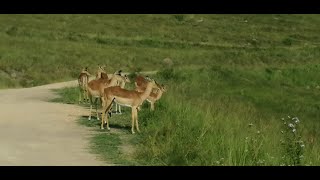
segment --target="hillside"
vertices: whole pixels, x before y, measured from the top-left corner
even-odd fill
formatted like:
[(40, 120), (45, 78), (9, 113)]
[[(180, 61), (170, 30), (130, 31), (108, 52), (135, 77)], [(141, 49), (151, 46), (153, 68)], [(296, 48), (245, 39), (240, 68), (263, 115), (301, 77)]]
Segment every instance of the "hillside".
[(76, 78), (80, 69), (84, 66), (89, 66), (91, 71), (95, 71), (97, 64), (106, 64), (111, 73), (119, 68), (125, 71), (154, 70), (164, 66), (163, 59), (168, 57), (172, 59), (175, 67), (194, 67), (212, 65), (254, 68), (273, 66), (277, 67), (284, 66), (293, 66), (318, 63), (319, 45), (318, 26), (320, 19), (317, 15), (187, 15), (21, 15), (4, 15), (0, 15), (0, 83), (0, 87), (27, 87)]

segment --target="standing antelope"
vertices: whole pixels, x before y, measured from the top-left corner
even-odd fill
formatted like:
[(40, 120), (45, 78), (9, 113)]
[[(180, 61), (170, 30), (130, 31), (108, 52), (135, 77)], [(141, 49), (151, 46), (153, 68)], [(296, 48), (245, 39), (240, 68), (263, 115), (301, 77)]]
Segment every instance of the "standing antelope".
[(98, 64), (98, 69), (96, 75), (96, 79), (97, 79), (101, 78), (101, 74), (104, 73), (106, 73), (105, 70), (106, 65), (105, 67), (105, 65), (101, 66)]
[(105, 117), (105, 113), (111, 108), (113, 101), (121, 105), (131, 107), (132, 113), (132, 126), (131, 131), (133, 135), (134, 133), (134, 123), (136, 126), (136, 128), (138, 132), (140, 132), (138, 124), (138, 112), (137, 110), (140, 105), (144, 101), (145, 101), (152, 91), (153, 88), (157, 88), (156, 84), (154, 80), (151, 80), (153, 81), (147, 83), (146, 91), (142, 92), (138, 92), (134, 90), (129, 90), (123, 89), (119, 86), (109, 87), (105, 89), (103, 94), (102, 101), (103, 109), (102, 107), (102, 112), (101, 129), (104, 129), (103, 124), (104, 126), (104, 118), (107, 118), (106, 119), (107, 129), (110, 130), (109, 125), (108, 117), (107, 116)]
[(103, 92), (104, 88), (111, 86), (116, 85), (117, 81), (117, 79), (113, 78), (114, 79), (110, 80), (107, 78), (103, 78), (102, 76), (102, 78), (91, 80), (87, 85), (87, 93), (90, 101), (90, 113), (88, 119), (89, 120), (91, 120), (92, 108), (93, 100), (92, 102), (93, 97), (95, 100), (94, 104), (95, 102), (96, 110), (97, 120), (99, 120), (99, 118), (97, 108), (97, 101), (100, 97), (101, 99), (101, 95)]
[(86, 87), (88, 83), (90, 74), (88, 71), (88, 67), (84, 68), (86, 69), (83, 69), (78, 78), (79, 92), (79, 105), (81, 102), (81, 95), (83, 95), (83, 101), (85, 102), (86, 100), (89, 101), (88, 94), (87, 96), (87, 91)]
[(123, 76), (122, 75), (122, 70), (118, 70), (120, 71), (117, 71), (112, 74), (108, 74), (108, 77), (111, 78), (115, 75)]
[[(154, 106), (155, 102), (159, 100), (162, 96), (163, 93), (166, 92), (166, 89), (164, 85), (159, 85), (156, 81), (157, 88), (152, 91), (146, 100), (150, 103), (150, 108), (152, 112), (154, 110)], [(150, 78), (148, 77), (144, 78), (143, 76), (138, 76), (136, 77), (135, 86), (136, 86), (135, 90), (139, 92), (141, 92), (145, 91), (148, 80), (150, 80)]]
[(100, 78), (106, 79), (110, 80), (112, 78), (109, 78), (108, 74), (104, 72), (101, 72), (100, 74)]
[[(122, 77), (124, 77), (125, 80), (123, 81), (118, 81), (118, 84), (117, 85), (121, 87), (123, 90), (125, 88), (125, 84), (127, 83), (131, 83), (131, 82), (127, 75), (122, 76), (120, 75)], [(120, 114), (122, 114), (121, 109), (121, 105), (120, 105), (116, 103), (115, 102), (116, 109), (115, 107), (116, 113), (117, 115), (119, 111)], [(119, 75), (117, 75), (115, 76), (119, 76)]]
[(97, 107), (98, 109), (97, 101), (100, 97), (101, 98), (104, 91), (103, 90), (108, 87), (121, 85), (122, 86), (124, 87), (125, 83), (128, 82), (130, 83), (130, 81), (128, 77), (126, 76), (122, 77), (124, 76), (115, 75), (113, 76), (109, 79), (107, 74), (105, 73), (101, 73), (101, 78), (96, 80), (96, 79), (89, 82), (88, 85), (88, 91), (90, 102), (90, 114), (88, 119), (91, 120), (92, 104), (92, 97), (95, 97), (96, 110), (97, 116), (98, 121), (99, 119), (98, 112)]
[[(145, 77), (144, 77), (140, 75), (136, 77), (135, 82), (135, 86), (136, 86), (135, 90), (139, 92), (141, 92), (145, 91), (147, 83), (149, 83), (147, 82), (153, 80), (147, 76)], [(157, 87), (152, 90), (152, 92), (156, 92), (154, 91), (160, 88), (160, 87), (156, 82)]]
[(159, 100), (161, 97), (163, 93), (167, 91), (165, 86), (163, 85), (161, 85), (159, 90), (156, 93), (152, 92), (151, 91), (150, 95), (146, 100), (150, 103), (150, 107), (151, 111), (154, 111), (154, 106), (155, 102)]
[(107, 74), (105, 70), (106, 65), (101, 66), (99, 65), (98, 64), (98, 69), (96, 75), (96, 79), (97, 79), (101, 78), (103, 74), (107, 75), (110, 80), (113, 76), (114, 75), (121, 75), (122, 70), (116, 71), (115, 73), (111, 74)]
[[(107, 74), (103, 72), (99, 73), (102, 75), (100, 75), (101, 77), (104, 76), (109, 78), (110, 79), (114, 77), (114, 76), (118, 79), (120, 79), (117, 82), (117, 86), (121, 86), (119, 87), (124, 88), (126, 83), (130, 83), (131, 82), (128, 77), (127, 75), (122, 76), (122, 70), (119, 70), (112, 74)], [(117, 115), (118, 113), (118, 111), (121, 115), (122, 114), (121, 110), (121, 106), (116, 103), (115, 102), (116, 109), (115, 107), (116, 113)], [(124, 78), (124, 79), (122, 78), (123, 76)], [(118, 110), (119, 108), (119, 111)]]

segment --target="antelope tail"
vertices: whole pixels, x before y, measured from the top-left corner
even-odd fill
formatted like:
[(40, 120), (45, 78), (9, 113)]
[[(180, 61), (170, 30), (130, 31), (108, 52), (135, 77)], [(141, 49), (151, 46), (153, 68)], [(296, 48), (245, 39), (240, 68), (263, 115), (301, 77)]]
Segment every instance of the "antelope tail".
[(108, 107), (106, 109), (105, 114), (106, 112), (106, 111), (110, 109), (113, 103), (115, 98), (113, 98), (113, 99), (110, 103)]

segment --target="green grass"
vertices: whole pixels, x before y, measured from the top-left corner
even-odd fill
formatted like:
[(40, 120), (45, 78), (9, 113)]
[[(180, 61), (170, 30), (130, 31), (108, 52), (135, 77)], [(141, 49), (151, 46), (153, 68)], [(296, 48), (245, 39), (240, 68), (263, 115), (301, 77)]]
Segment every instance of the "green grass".
[[(106, 64), (108, 73), (121, 69), (132, 72), (137, 69), (148, 70), (155, 70), (166, 65), (162, 60), (168, 57), (172, 59), (176, 68), (184, 67), (184, 68), (207, 65), (215, 65), (233, 67), (250, 68), (276, 66), (277, 67), (290, 65), (295, 66), (306, 64), (317, 64), (319, 54), (317, 25), (320, 20), (319, 15), (204, 15), (200, 14), (194, 15), (80, 15), (16, 15), (12, 14), (8, 15), (2, 14), (0, 18), (0, 60), (1, 88), (12, 87), (29, 87), (54, 82), (75, 79), (81, 69), (85, 66), (89, 67), (90, 72), (94, 73), (98, 64)], [(203, 18), (203, 22), (197, 21)]]
[[(70, 87), (71, 88), (64, 88), (63, 90), (57, 89), (53, 90), (55, 94), (58, 94), (58, 97), (51, 100), (51, 102), (58, 102), (68, 104), (77, 104), (79, 99), (79, 90), (78, 88), (74, 88)], [(83, 105), (83, 103), (80, 104)]]
[[(313, 139), (320, 134), (316, 131), (320, 126), (316, 123), (319, 118), (319, 103), (316, 97), (320, 96), (320, 91), (314, 83), (319, 75), (319, 66), (305, 66), (293, 68), (273, 68), (267, 69), (263, 68), (250, 71), (240, 69), (232, 69), (215, 66), (193, 70), (186, 70), (164, 69), (153, 77), (158, 81), (168, 85), (168, 92), (164, 94), (162, 99), (156, 103), (156, 109), (153, 113), (149, 111), (149, 104), (145, 103), (139, 114), (139, 122), (143, 133), (132, 136), (132, 141), (127, 142), (134, 146), (136, 150), (132, 158), (135, 163), (142, 165), (267, 165), (287, 165), (285, 150), (280, 141), (286, 139), (281, 133), (283, 127), (281, 117), (296, 116), (301, 120), (301, 128), (299, 128), (305, 147), (301, 165), (320, 165), (319, 143)], [(130, 110), (125, 114), (120, 116), (112, 117), (110, 122), (113, 127), (129, 133), (130, 124)], [(95, 128), (99, 128), (99, 123), (95, 123)], [(125, 125), (128, 129), (121, 129)], [(77, 100), (75, 95), (74, 103)], [(62, 91), (70, 91), (66, 89)]]
[[(233, 70), (216, 67), (212, 67), (191, 71), (170, 71), (160, 72), (158, 78), (171, 85), (169, 91), (159, 103), (156, 111), (151, 113), (146, 111), (139, 116), (144, 125), (145, 131), (141, 136), (143, 136), (138, 149), (137, 158), (142, 158), (151, 164), (176, 165), (281, 165), (286, 163), (280, 141), (285, 138), (281, 133), (282, 123), (281, 118), (289, 115), (293, 117), (297, 116), (301, 121), (301, 129), (302, 139), (306, 145), (302, 165), (320, 165), (319, 144), (313, 139), (320, 135), (317, 131), (320, 124), (316, 123), (319, 118), (319, 103), (316, 97), (320, 96), (320, 90), (310, 84), (316, 79), (311, 77), (319, 77), (319, 67), (304, 67), (282, 69), (276, 78), (270, 78), (270, 72), (264, 69), (251, 71)], [(311, 89), (306, 89), (306, 85), (310, 85)], [(249, 124), (253, 124), (250, 128)]]
[[(78, 124), (88, 127), (90, 127), (93, 132), (94, 130), (94, 133), (90, 139), (90, 143), (91, 153), (97, 154), (103, 161), (110, 163), (115, 164), (119, 166), (126, 165), (132, 165), (130, 166), (136, 165), (136, 161), (130, 161), (128, 156), (127, 156), (122, 152), (121, 147), (121, 145), (125, 142), (121, 141), (121, 136), (125, 136), (126, 133), (124, 132), (117, 133), (112, 130), (109, 132), (99, 129), (100, 127), (100, 122), (102, 121), (94, 120), (96, 119), (90, 121), (86, 118), (83, 117), (78, 120)], [(123, 126), (121, 125), (123, 124), (119, 123), (115, 125), (118, 126)]]
[[(111, 123), (110, 127), (112, 131), (100, 130), (101, 120), (96, 120), (95, 109), (93, 105), (92, 121), (88, 121), (88, 115), (79, 118), (77, 121), (78, 124), (84, 126), (89, 127), (93, 133), (90, 139), (90, 146), (91, 152), (97, 155), (105, 162), (114, 164), (122, 166), (123, 165), (141, 165), (134, 159), (125, 153), (123, 149), (121, 149), (122, 146), (126, 146), (128, 144), (134, 146), (135, 141), (131, 135), (131, 131), (130, 127), (131, 121), (131, 110), (125, 107), (122, 107), (122, 115), (113, 114), (111, 119), (109, 120)], [(89, 103), (84, 103), (78, 104), (78, 88), (69, 87), (67, 88), (53, 90), (59, 97), (51, 100), (51, 102), (70, 104), (76, 104), (86, 108), (86, 112), (89, 113)], [(98, 105), (100, 108), (101, 106), (99, 103)]]

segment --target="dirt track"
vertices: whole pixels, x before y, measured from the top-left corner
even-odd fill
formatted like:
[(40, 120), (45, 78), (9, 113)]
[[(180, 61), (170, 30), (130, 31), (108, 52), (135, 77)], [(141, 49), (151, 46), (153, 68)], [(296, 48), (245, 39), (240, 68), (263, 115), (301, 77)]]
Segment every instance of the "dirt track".
[[(88, 148), (89, 144), (90, 131), (85, 127), (78, 125), (76, 122), (79, 116), (87, 115), (85, 109), (79, 106), (47, 102), (56, 97), (52, 90), (72, 86), (77, 86), (77, 81), (69, 81), (67, 82), (57, 83), (30, 88), (0, 90), (0, 165), (11, 166), (11, 165), (24, 166), (76, 166), (86, 166), (115, 165), (111, 163), (106, 163), (98, 160), (96, 156), (90, 153)], [(143, 75), (154, 74), (158, 71), (150, 71), (148, 72), (142, 72)]]
[(76, 119), (85, 113), (83, 108), (73, 105), (62, 104), (47, 102), (50, 99), (56, 96), (50, 89), (60, 88), (64, 87), (77, 85), (75, 80), (69, 82), (65, 82), (30, 88), (0, 90), (0, 165), (18, 165), (22, 166), (29, 165), (33, 166), (50, 165), (70, 165), (74, 166), (93, 165), (110, 165), (98, 160), (95, 155), (89, 153), (88, 145), (89, 141), (90, 131), (84, 127), (77, 124)]

